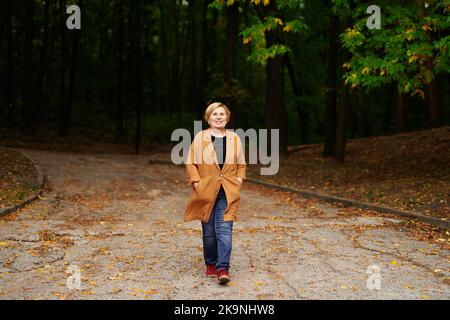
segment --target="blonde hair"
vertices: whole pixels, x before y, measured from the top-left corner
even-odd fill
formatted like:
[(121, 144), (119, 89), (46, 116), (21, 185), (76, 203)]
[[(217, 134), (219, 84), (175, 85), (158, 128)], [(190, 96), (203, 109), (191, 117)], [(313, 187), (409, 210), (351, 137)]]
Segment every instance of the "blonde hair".
[(231, 113), (227, 106), (224, 104), (220, 102), (216, 102), (212, 103), (207, 107), (205, 111), (204, 116), (205, 121), (209, 123), (209, 119), (211, 115), (214, 111), (215, 110), (220, 107), (223, 107), (227, 116), (228, 117), (227, 122), (229, 122), (231, 114)]

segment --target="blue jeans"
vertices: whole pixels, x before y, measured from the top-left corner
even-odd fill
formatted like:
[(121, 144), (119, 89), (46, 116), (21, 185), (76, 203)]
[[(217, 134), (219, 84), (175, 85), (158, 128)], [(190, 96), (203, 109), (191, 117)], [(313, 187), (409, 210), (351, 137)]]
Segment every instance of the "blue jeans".
[(203, 240), (203, 248), (205, 263), (208, 264), (212, 264), (216, 265), (216, 269), (229, 268), (232, 245), (232, 233), (233, 221), (224, 221), (223, 218), (224, 213), (227, 206), (227, 201), (224, 189), (222, 187), (219, 192), (209, 219), (208, 223), (202, 222)]

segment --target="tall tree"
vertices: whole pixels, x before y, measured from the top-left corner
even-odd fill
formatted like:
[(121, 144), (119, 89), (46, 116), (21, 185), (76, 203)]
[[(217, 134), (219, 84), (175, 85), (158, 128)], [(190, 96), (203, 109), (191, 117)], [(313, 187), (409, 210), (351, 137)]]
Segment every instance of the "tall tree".
[(190, 41), (189, 50), (189, 62), (188, 66), (189, 70), (188, 74), (187, 91), (186, 96), (188, 109), (191, 113), (195, 113), (199, 103), (198, 98), (198, 79), (197, 56), (198, 44), (197, 37), (196, 14), (196, 0), (188, 0), (188, 25), (189, 43)]
[[(266, 87), (265, 91), (266, 97), (266, 127), (269, 129), (278, 129), (280, 134), (279, 149), (282, 154), (287, 153), (287, 119), (284, 96), (284, 72), (283, 55), (286, 51), (281, 54), (274, 54), (265, 58), (266, 68)], [(280, 23), (276, 21), (277, 9), (275, 4), (272, 2), (266, 6), (262, 4), (255, 4), (255, 9), (258, 14), (259, 18), (262, 23), (266, 23), (266, 20), (274, 19), (276, 24)], [(266, 45), (266, 49), (277, 48), (283, 45), (280, 41), (276, 28), (268, 28), (264, 30), (264, 34)]]
[(49, 40), (50, 18), (49, 16), (50, 12), (50, 1), (46, 0), (43, 7), (43, 27), (42, 42), (39, 63), (37, 73), (35, 89), (35, 111), (33, 116), (35, 121), (38, 123), (40, 119), (42, 110), (42, 105), (44, 100), (47, 98), (43, 96), (44, 92), (44, 88), (46, 85), (47, 80), (46, 75), (48, 61), (49, 49)]
[(334, 151), (334, 158), (339, 162), (344, 162), (345, 160), (348, 123), (348, 109), (349, 111), (348, 102), (348, 87), (341, 81), (340, 86), (339, 100), (338, 103), (337, 108), (336, 139)]
[(213, 49), (210, 35), (211, 31), (208, 18), (208, 5), (214, 0), (204, 0), (203, 3), (201, 19), (202, 31), (202, 36), (200, 58), (200, 65), (198, 87), (198, 95), (199, 103), (195, 112), (196, 116), (201, 116), (201, 112), (204, 110), (200, 107), (206, 103), (206, 86), (209, 80), (209, 69), (210, 53)]
[[(448, 0), (427, 1), (426, 9), (424, 0), (394, 2), (385, 0), (383, 8), (383, 24), (381, 28), (371, 30), (366, 27), (367, 16), (365, 11), (366, 7), (361, 5), (351, 12), (354, 22), (352, 27), (345, 30), (342, 35), (344, 46), (352, 53), (345, 65), (349, 68), (345, 75), (346, 83), (352, 87), (361, 87), (371, 89), (392, 83), (396, 83), (401, 94), (416, 95), (423, 99), (428, 107), (430, 120), (429, 126), (440, 125), (442, 120), (442, 96), (439, 84), (440, 74), (448, 73), (450, 69), (450, 54), (448, 49), (450, 45), (450, 37), (448, 33), (450, 22), (447, 18), (448, 14)], [(405, 110), (401, 105), (403, 100), (399, 99), (398, 111)], [(338, 2), (342, 6), (348, 4), (349, 0), (343, 0)], [(402, 127), (402, 119), (397, 123)]]
[(232, 80), (236, 78), (236, 59), (237, 43), (237, 39), (239, 28), (239, 1), (235, 1), (230, 5), (226, 7), (226, 35), (224, 55), (224, 79), (225, 85), (231, 85)]
[(139, 0), (133, 0), (134, 32), (135, 36), (136, 34), (135, 53), (134, 59), (135, 63), (135, 70), (136, 77), (135, 81), (136, 87), (136, 107), (135, 138), (135, 153), (138, 154), (140, 150), (141, 138), (142, 109), (143, 92), (142, 91), (143, 86), (142, 75), (142, 69), (141, 36), (141, 19), (140, 15), (141, 7)]
[(116, 104), (117, 102), (116, 113), (116, 139), (123, 142), (125, 141), (124, 128), (124, 109), (125, 105), (124, 101), (124, 97), (125, 89), (124, 91), (125, 75), (125, 64), (124, 57), (125, 53), (124, 48), (125, 37), (124, 26), (125, 22), (124, 9), (124, 0), (120, 0), (116, 2), (117, 6), (117, 33), (118, 33), (116, 45), (117, 47), (116, 56), (117, 54), (117, 71), (118, 69), (117, 78), (117, 97)]
[(22, 119), (26, 129), (32, 129), (32, 117), (34, 113), (33, 106), (33, 99), (32, 95), (33, 91), (33, 41), (34, 19), (34, 12), (35, 8), (34, 4), (34, 0), (24, 0), (24, 8), (25, 12), (24, 21), (24, 28), (23, 55), (24, 59), (23, 70), (23, 86)]
[(6, 124), (12, 126), (14, 123), (15, 118), (14, 118), (13, 114), (15, 107), (15, 87), (14, 64), (14, 59), (13, 55), (14, 49), (13, 21), (14, 1), (8, 1), (5, 3), (6, 21), (5, 25), (6, 39), (6, 60), (5, 95), (6, 99), (5, 103), (6, 109)]
[[(443, 121), (443, 110), (441, 102), (442, 102), (441, 81), (440, 75), (438, 75), (433, 77), (431, 81), (429, 81), (427, 88), (426, 100), (428, 108), (429, 116), (429, 127), (436, 127), (442, 125)], [(426, 20), (427, 15), (426, 10), (426, 5), (424, 0), (416, 0), (419, 7), (419, 20)], [(433, 64), (432, 59), (427, 59), (424, 64), (427, 70), (432, 70), (429, 72), (433, 72)], [(425, 32), (425, 38), (430, 42), (432, 42), (432, 39), (436, 40), (437, 35), (433, 35)], [(426, 24), (423, 26), (427, 26)]]
[(59, 125), (58, 134), (62, 136), (66, 135), (68, 131), (68, 128), (65, 128), (67, 116), (67, 109), (66, 80), (67, 82), (66, 75), (67, 54), (66, 39), (66, 35), (67, 29), (65, 26), (65, 0), (59, 0), (60, 40), (60, 88), (59, 111)]
[[(69, 31), (72, 33), (72, 45), (70, 57), (70, 64), (67, 95), (65, 110), (63, 114), (63, 121), (61, 129), (62, 136), (67, 136), (69, 133), (72, 112), (75, 96), (76, 83), (77, 71), (77, 66), (79, 51), (79, 46), (81, 33), (81, 29), (74, 29)], [(79, 0), (79, 6), (83, 8), (83, 1)]]
[(332, 5), (331, 0), (329, 0), (329, 7), (328, 38), (327, 61), (327, 76), (325, 88), (326, 101), (325, 114), (324, 143), (322, 154), (325, 157), (334, 155), (334, 147), (336, 139), (336, 131), (337, 85), (337, 73), (338, 67), (337, 63), (338, 49), (338, 19), (332, 11)]
[(396, 120), (396, 131), (398, 132), (402, 132), (406, 130), (407, 128), (407, 112), (406, 108), (405, 95), (401, 91), (396, 88), (396, 96), (394, 102), (395, 102)]

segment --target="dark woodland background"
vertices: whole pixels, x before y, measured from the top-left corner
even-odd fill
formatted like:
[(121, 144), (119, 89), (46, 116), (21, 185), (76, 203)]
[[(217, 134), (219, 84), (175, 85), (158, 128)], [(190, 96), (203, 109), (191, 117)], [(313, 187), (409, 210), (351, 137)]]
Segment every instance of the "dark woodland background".
[[(208, 102), (221, 101), (229, 105), (233, 114), (229, 128), (281, 128), (281, 151), (286, 151), (288, 145), (324, 143), (322, 154), (344, 161), (346, 139), (369, 137), (449, 125), (449, 42), (450, 1), (395, 1), (305, 0), (277, 1), (123, 0), (86, 0), (74, 1), (2, 0), (0, 4), (0, 133), (2, 139), (24, 135), (37, 136), (46, 135), (52, 139), (65, 139), (75, 135), (87, 135), (89, 139), (135, 145), (135, 153), (152, 144), (170, 144), (170, 133), (176, 128), (183, 127), (193, 131), (193, 120), (200, 119)], [(81, 9), (81, 30), (69, 30), (66, 26), (66, 5), (77, 4)], [(366, 26), (368, 4), (377, 4), (381, 9), (381, 30), (369, 30)]]

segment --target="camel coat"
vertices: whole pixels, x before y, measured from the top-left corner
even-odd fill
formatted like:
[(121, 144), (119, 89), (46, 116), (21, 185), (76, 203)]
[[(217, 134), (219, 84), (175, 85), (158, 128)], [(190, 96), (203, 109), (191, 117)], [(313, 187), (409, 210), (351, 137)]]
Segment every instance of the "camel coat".
[(194, 182), (199, 182), (196, 189), (194, 189), (185, 209), (184, 221), (188, 221), (199, 220), (206, 223), (208, 222), (221, 185), (223, 186), (227, 200), (227, 205), (224, 215), (224, 221), (237, 221), (237, 212), (240, 196), (241, 184), (237, 178), (246, 179), (246, 163), (241, 141), (238, 135), (231, 131), (226, 130), (226, 151), (225, 162), (221, 171), (218, 162), (217, 157), (211, 137), (211, 128), (198, 132), (191, 145), (186, 159), (187, 181), (190, 186)]

